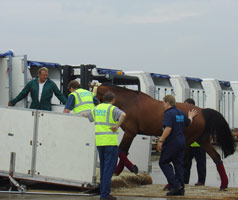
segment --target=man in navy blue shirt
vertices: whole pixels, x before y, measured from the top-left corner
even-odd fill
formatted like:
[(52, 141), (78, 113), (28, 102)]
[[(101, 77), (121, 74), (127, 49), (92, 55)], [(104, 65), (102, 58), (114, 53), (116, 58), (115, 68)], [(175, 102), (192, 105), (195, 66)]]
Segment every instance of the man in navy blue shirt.
[[(159, 165), (162, 171), (166, 177), (168, 182), (171, 186), (170, 190), (167, 194), (167, 196), (176, 195), (184, 195), (184, 157), (185, 143), (184, 130), (185, 126), (189, 126), (192, 122), (194, 117), (199, 113), (194, 109), (188, 112), (188, 117), (180, 110), (175, 107), (176, 102), (174, 97), (172, 95), (168, 95), (164, 97), (164, 107), (165, 109), (163, 122), (162, 124), (164, 129), (161, 137), (157, 145), (157, 150), (161, 151), (160, 159), (159, 161)], [(172, 167), (171, 162), (173, 165)]]

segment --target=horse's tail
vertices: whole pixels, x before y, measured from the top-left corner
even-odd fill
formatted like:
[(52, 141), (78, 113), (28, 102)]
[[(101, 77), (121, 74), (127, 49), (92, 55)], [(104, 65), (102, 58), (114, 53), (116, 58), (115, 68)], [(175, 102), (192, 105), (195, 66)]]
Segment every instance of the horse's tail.
[(226, 157), (233, 154), (235, 151), (235, 142), (228, 124), (224, 117), (223, 118), (222, 114), (217, 111), (216, 110), (207, 108), (208, 109), (202, 109), (202, 112), (205, 119), (206, 123), (205, 131), (209, 132), (213, 136), (215, 136), (217, 144), (220, 145), (225, 157)]

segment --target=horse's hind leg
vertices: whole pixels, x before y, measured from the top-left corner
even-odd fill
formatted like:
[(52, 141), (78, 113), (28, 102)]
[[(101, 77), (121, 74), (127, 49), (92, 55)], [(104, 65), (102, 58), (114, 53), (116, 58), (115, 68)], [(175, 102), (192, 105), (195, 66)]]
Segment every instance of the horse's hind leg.
[(130, 134), (126, 133), (123, 135), (123, 138), (119, 146), (119, 157), (120, 159), (118, 164), (114, 172), (117, 176), (118, 175), (123, 171), (125, 165), (131, 172), (132, 172), (136, 174), (138, 173), (138, 169), (136, 165), (135, 165), (129, 160), (127, 156), (128, 156), (128, 152), (131, 144), (135, 136)]
[(222, 161), (220, 156), (217, 152), (213, 147), (211, 144), (209, 136), (206, 140), (207, 141), (198, 141), (200, 145), (210, 156), (216, 165), (218, 173), (219, 173), (221, 181), (220, 189), (223, 190), (227, 188), (228, 184), (228, 178)]

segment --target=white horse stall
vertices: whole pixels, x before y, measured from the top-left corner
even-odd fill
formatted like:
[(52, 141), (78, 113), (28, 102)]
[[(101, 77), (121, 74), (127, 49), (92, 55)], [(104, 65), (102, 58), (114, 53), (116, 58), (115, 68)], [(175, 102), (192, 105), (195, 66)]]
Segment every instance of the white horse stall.
[(1, 93), (0, 100), (0, 105), (7, 105), (10, 97), (9, 82), (9, 67), (8, 69), (9, 63), (9, 58), (4, 57), (0, 57), (0, 95)]
[[(6, 108), (0, 107), (0, 120), (2, 124), (0, 128), (0, 157), (1, 161), (0, 172), (0, 177), (8, 177), (10, 165), (12, 170), (11, 175), (14, 179), (29, 181), (35, 183), (39, 182), (44, 183), (57, 184), (69, 186), (92, 188), (96, 187), (96, 152), (94, 130), (94, 125), (85, 118), (79, 115), (66, 114), (47, 111), (42, 111), (20, 108)], [(11, 157), (12, 153), (15, 155), (14, 163)]]
[(187, 80), (186, 82), (186, 77), (178, 75), (171, 75), (171, 80), (170, 78), (173, 87), (174, 89), (174, 91), (177, 103), (178, 102), (184, 102), (184, 100), (190, 97), (190, 90)]
[(187, 98), (191, 98), (195, 101), (195, 105), (200, 107), (203, 108), (204, 108), (205, 104), (205, 91), (202, 85), (202, 79), (196, 78), (188, 77), (177, 75), (171, 75), (171, 79), (170, 79), (175, 91), (175, 95), (177, 103), (178, 102), (184, 102)]
[(174, 89), (172, 85), (170, 80), (170, 76), (168, 75), (161, 74), (157, 73), (152, 73), (141, 71), (126, 71), (125, 74), (128, 75), (135, 76), (139, 78), (141, 86), (141, 91), (149, 95), (157, 100), (161, 100), (162, 101), (164, 96), (170, 94), (174, 95)]
[(195, 101), (195, 105), (201, 108), (205, 108), (205, 103), (206, 97), (205, 90), (202, 85), (202, 79), (198, 78), (196, 78), (186, 77), (186, 80), (188, 84), (190, 89), (189, 96), (191, 98)]
[(235, 128), (234, 127), (234, 109), (235, 95), (230, 85), (230, 82), (226, 81), (219, 81), (215, 79), (203, 79), (202, 83), (204, 88), (206, 92), (206, 98), (205, 107), (208, 108), (212, 108), (220, 112), (224, 117), (227, 121), (231, 129)]
[(172, 94), (170, 95), (175, 95), (174, 89), (172, 85), (170, 80), (170, 76), (168, 75), (153, 73), (150, 74), (154, 84), (154, 98), (157, 100), (163, 101), (163, 98), (167, 95)]
[(151, 73), (142, 71), (125, 71), (125, 74), (131, 76), (135, 76), (139, 78), (140, 82), (141, 91), (145, 93), (154, 98), (155, 98), (155, 88), (154, 83), (151, 77)]
[(234, 101), (234, 112), (235, 110), (234, 115), (234, 128), (236, 128), (237, 130), (238, 126), (238, 111), (237, 113), (238, 109), (238, 81), (231, 81), (230, 83), (233, 91), (234, 93), (235, 98)]
[[(7, 105), (9, 100), (10, 100), (18, 95), (19, 93), (24, 87), (27, 82), (27, 71), (26, 59), (27, 59), (26, 55), (18, 56), (16, 56), (12, 54), (8, 56), (4, 57), (0, 57), (0, 90), (1, 94), (0, 101), (0, 105)], [(15, 106), (18, 107), (25, 107), (27, 106), (27, 102), (26, 100), (22, 100)]]

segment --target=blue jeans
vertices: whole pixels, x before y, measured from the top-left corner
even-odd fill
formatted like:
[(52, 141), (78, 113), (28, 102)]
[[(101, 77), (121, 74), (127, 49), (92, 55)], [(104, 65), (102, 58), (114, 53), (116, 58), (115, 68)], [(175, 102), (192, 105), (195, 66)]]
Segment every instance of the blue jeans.
[(99, 152), (100, 166), (100, 197), (103, 198), (108, 198), (110, 194), (111, 190), (111, 179), (114, 171), (117, 164), (118, 156), (118, 146), (97, 146), (98, 154)]

